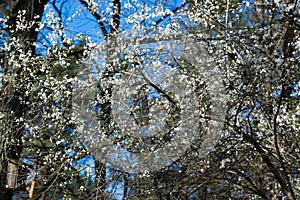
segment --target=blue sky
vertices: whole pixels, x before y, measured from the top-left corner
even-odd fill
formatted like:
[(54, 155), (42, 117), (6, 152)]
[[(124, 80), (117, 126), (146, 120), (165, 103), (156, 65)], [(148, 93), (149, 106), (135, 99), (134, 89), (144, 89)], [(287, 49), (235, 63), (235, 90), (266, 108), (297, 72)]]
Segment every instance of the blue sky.
[[(98, 43), (104, 40), (103, 36), (97, 22), (93, 16), (77, 1), (66, 1), (66, 2), (63, 8), (62, 16), (63, 16), (62, 20), (65, 25), (66, 32), (65, 32), (67, 36), (72, 38), (79, 34), (90, 37), (94, 41)], [(122, 1), (122, 11), (120, 28), (121, 30), (130, 31), (132, 27), (132, 24), (128, 24), (125, 19), (133, 13), (140, 12), (142, 7), (133, 6), (132, 8), (126, 9), (124, 7), (127, 3), (135, 5), (135, 2), (131, 0)], [(89, 170), (92, 181), (94, 181), (94, 175), (93, 171), (95, 167), (95, 165), (93, 161), (93, 157), (88, 156), (83, 159), (78, 160), (77, 162), (73, 163), (73, 166), (77, 166), (81, 169), (80, 172), (81, 175), (85, 175)], [(123, 189), (123, 181), (116, 185), (110, 185), (107, 190), (112, 191), (116, 188), (118, 195), (114, 196), (118, 199), (122, 199), (123, 195), (122, 193)], [(48, 41), (42, 37), (51, 31), (44, 29), (39, 36), (43, 44), (45, 44), (46, 48), (40, 46), (37, 50), (37, 52), (42, 54), (48, 46)], [(168, 0), (164, 9), (173, 9), (182, 4), (182, 0), (170, 0), (169, 2)], [(152, 0), (146, 2), (146, 4), (153, 8), (160, 2)], [(79, 10), (80, 11), (74, 20), (66, 20)], [(99, 4), (104, 8), (108, 8), (108, 4), (103, 1)], [(245, 109), (243, 114), (245, 118), (249, 114), (249, 110)], [(46, 9), (45, 15), (49, 9), (55, 10), (50, 3), (47, 11)], [(103, 17), (111, 18), (110, 14), (103, 14)], [(109, 170), (109, 165), (107, 165), (107, 176), (111, 173)], [(149, 27), (149, 21), (146, 21), (144, 26)], [(275, 96), (278, 95), (279, 90), (274, 90)], [(57, 2), (57, 7), (61, 7), (61, 3)], [(155, 21), (158, 17), (150, 19)], [(248, 1), (243, 1), (253, 3), (253, 0)], [(295, 91), (300, 89), (295, 87)], [(72, 152), (71, 156), (77, 152)], [(44, 20), (46, 19), (44, 14), (43, 19)], [(141, 3), (144, 1), (138, 1)]]
[[(99, 43), (104, 40), (103, 35), (95, 18), (77, 1), (67, 1), (62, 8), (62, 19), (67, 37), (74, 38), (78, 34), (89, 37), (93, 42)], [(120, 30), (130, 31), (133, 25), (128, 23), (127, 22), (126, 18), (134, 13), (141, 12), (142, 8), (141, 6), (136, 6), (136, 3), (131, 0), (126, 0), (121, 3), (122, 8), (121, 17)], [(77, 161), (72, 164), (73, 167), (79, 167), (80, 175), (84, 176), (89, 174), (91, 181), (95, 181), (95, 172), (94, 174), (95, 164), (92, 156), (87, 156)], [(120, 181), (115, 184), (111, 183), (107, 188), (109, 192), (115, 191), (114, 197), (117, 199), (122, 199), (123, 195), (123, 181)], [(39, 38), (43, 45), (37, 48), (37, 52), (43, 54), (49, 46), (49, 42), (44, 37), (52, 30), (45, 29), (39, 34)], [(172, 0), (168, 2), (164, 1), (161, 2), (166, 2), (166, 6), (164, 6), (164, 9), (169, 9), (171, 10), (182, 4), (182, 0)], [(153, 11), (159, 2), (160, 1), (146, 1), (144, 4), (148, 5)], [(44, 15), (42, 20), (45, 21), (46, 19), (46, 15), (50, 10), (55, 11), (55, 8), (50, 4), (46, 11)], [(158, 20), (160, 16), (154, 18), (150, 18), (150, 21), (145, 21), (144, 23), (145, 27), (150, 27), (148, 22)], [(111, 173), (110, 167), (111, 166), (107, 165), (107, 169), (106, 171), (107, 177), (108, 179)], [(75, 20), (68, 20), (72, 15), (78, 11), (79, 9), (80, 11), (74, 19)], [(102, 1), (101, 0), (100, 6), (107, 9), (108, 4)], [(125, 4), (131, 4), (135, 6), (128, 8), (124, 8)], [(108, 14), (103, 14), (102, 17), (105, 18), (105, 17), (109, 18), (112, 17)], [(61, 7), (60, 0), (56, 5), (57, 9)], [(168, 22), (168, 18), (166, 18), (165, 22)], [(77, 152), (72, 152), (72, 156)], [(153, 95), (154, 99), (157, 96)], [(140, 1), (141, 4), (144, 1)]]

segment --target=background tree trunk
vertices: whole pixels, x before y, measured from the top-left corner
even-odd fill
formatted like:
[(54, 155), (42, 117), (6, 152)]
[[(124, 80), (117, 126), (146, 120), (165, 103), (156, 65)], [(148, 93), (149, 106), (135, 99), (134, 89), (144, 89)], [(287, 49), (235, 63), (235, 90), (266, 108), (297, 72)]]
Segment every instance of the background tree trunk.
[[(12, 188), (16, 187), (11, 185), (12, 183), (16, 184), (16, 182), (12, 182), (18, 174), (11, 174), (7, 177), (8, 172), (17, 170), (15, 169), (10, 169), (11, 167), (15, 168), (17, 166), (13, 164), (9, 164), (8, 159), (11, 159), (15, 161), (19, 161), (19, 157), (22, 150), (21, 143), (21, 139), (23, 132), (23, 124), (16, 121), (25, 116), (26, 112), (29, 108), (21, 99), (25, 97), (26, 86), (26, 82), (22, 81), (24, 78), (23, 67), (15, 69), (7, 64), (5, 64), (6, 68), (4, 69), (3, 82), (0, 95), (1, 102), (0, 109), (7, 116), (3, 119), (0, 141), (0, 189), (0, 199), (12, 199)], [(38, 23), (37, 23), (25, 31), (21, 31), (17, 29), (17, 15), (19, 11), (25, 10), (26, 12), (25, 17), (26, 21), (31, 21), (40, 22), (46, 4), (49, 0), (41, 0), (37, 1), (31, 0), (23, 0), (21, 1), (6, 1), (10, 7), (7, 8), (6, 17), (9, 17), (7, 30), (8, 34), (8, 39), (14, 37), (23, 42), (21, 45), (24, 49), (24, 51), (31, 51), (33, 56), (35, 53), (35, 43), (37, 39), (38, 32), (36, 30)], [(11, 73), (17, 73), (14, 84), (10, 84), (11, 79), (10, 77)], [(7, 56), (11, 52), (6, 52)], [(33, 66), (23, 66), (26, 67), (35, 67)], [(10, 50), (14, 52), (14, 49)]]

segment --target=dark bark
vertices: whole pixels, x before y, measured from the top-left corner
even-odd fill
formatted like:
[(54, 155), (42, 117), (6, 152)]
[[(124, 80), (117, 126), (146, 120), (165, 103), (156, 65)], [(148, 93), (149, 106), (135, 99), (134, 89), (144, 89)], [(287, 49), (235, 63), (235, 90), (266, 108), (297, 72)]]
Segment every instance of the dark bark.
[[(13, 85), (9, 83), (9, 80), (3, 83), (0, 99), (1, 99), (1, 103), (0, 107), (2, 112), (6, 113), (6, 118), (2, 122), (2, 126), (0, 141), (0, 161), (1, 165), (0, 170), (0, 199), (12, 199), (13, 189), (6, 187), (7, 182), (8, 159), (19, 160), (19, 157), (22, 150), (21, 145), (21, 139), (23, 132), (23, 123), (17, 123), (16, 120), (24, 117), (27, 110), (29, 109), (27, 105), (20, 100), (20, 99), (24, 98), (26, 89), (25, 90), (26, 83), (23, 81), (25, 73), (22, 73), (23, 69), (34, 66), (23, 66), (18, 69), (13, 69), (11, 66), (3, 65), (6, 66), (4, 77), (12, 73), (17, 73), (18, 75), (14, 83), (18, 83)], [(37, 23), (32, 27), (24, 31), (17, 30), (17, 17), (18, 12), (24, 10), (26, 11), (25, 18), (28, 21), (33, 21), (39, 22), (43, 14), (45, 5), (49, 0), (42, 0), (38, 1), (30, 0), (21, 0), (13, 7), (8, 10), (9, 16), (7, 32), (9, 38), (15, 37), (20, 40), (25, 51), (31, 51), (33, 56), (35, 53), (35, 46), (34, 44), (37, 40), (38, 33), (35, 29), (39, 26)], [(15, 49), (11, 49), (12, 52)], [(11, 52), (7, 52), (8, 55)]]
[[(98, 22), (100, 29), (101, 29), (105, 39), (108, 39), (110, 35), (112, 35), (118, 32), (120, 21), (121, 4), (120, 0), (113, 0), (114, 11), (114, 15), (112, 16), (113, 20), (113, 25), (105, 25), (102, 20), (102, 16), (96, 12), (93, 12), (88, 3), (83, 0), (79, 0), (83, 6), (84, 6), (88, 9)], [(100, 94), (101, 99), (102, 98), (108, 99), (103, 103), (99, 104), (100, 108), (99, 118), (98, 118), (102, 126), (103, 134), (109, 135), (111, 131), (109, 125), (111, 121), (111, 101), (107, 97), (111, 97), (112, 91), (111, 85), (104, 86), (100, 84), (98, 86)], [(106, 193), (104, 191), (105, 187), (105, 172), (106, 168), (104, 164), (97, 160), (95, 160), (96, 164), (97, 183), (96, 186), (96, 199)], [(113, 77), (115, 69), (114, 66), (108, 65), (106, 69), (106, 77), (104, 81), (109, 81)], [(109, 57), (110, 52), (107, 52)]]
[(47, 4), (48, 0), (41, 0), (37, 1), (31, 0), (20, 0), (17, 4), (13, 9), (11, 15), (11, 16), (8, 21), (8, 25), (10, 25), (8, 32), (9, 32), (9, 36), (14, 36), (20, 39), (23, 39), (24, 45), (34, 53), (35, 53), (35, 47), (34, 42), (38, 41), (37, 40), (37, 37), (39, 32), (35, 30), (38, 26), (37, 22), (33, 27), (32, 27), (26, 31), (18, 31), (13, 33), (10, 31), (16, 29), (16, 17), (19, 11), (21, 11), (25, 10), (26, 12), (25, 17), (26, 21), (33, 21), (40, 22), (44, 11), (45, 5)]

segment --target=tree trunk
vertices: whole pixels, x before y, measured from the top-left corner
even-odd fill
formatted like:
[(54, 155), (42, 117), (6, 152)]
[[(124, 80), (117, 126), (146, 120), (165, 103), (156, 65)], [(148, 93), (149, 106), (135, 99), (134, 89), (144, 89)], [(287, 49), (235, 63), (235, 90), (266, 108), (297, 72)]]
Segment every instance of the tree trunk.
[[(15, 171), (15, 165), (9, 165), (8, 159), (18, 161), (22, 150), (21, 145), (21, 139), (23, 132), (23, 125), (21, 122), (17, 122), (17, 119), (23, 118), (28, 108), (28, 106), (20, 100), (25, 96), (26, 87), (26, 82), (22, 81), (25, 73), (21, 72), (26, 68), (30, 68), (33, 66), (22, 66), (17, 69), (13, 66), (8, 66), (7, 61), (6, 60), (1, 91), (0, 102), (1, 102), (0, 109), (4, 117), (0, 125), (1, 136), (0, 139), (0, 180), (0, 199), (12, 199), (13, 191), (12, 193), (12, 188), (16, 187), (16, 179), (17, 173), (12, 173), (8, 175), (8, 171)], [(19, 11), (25, 10), (26, 12), (25, 17), (26, 21), (34, 21), (38, 22), (40, 21), (46, 4), (49, 0), (41, 0), (37, 1), (31, 0), (21, 0), (19, 1), (6, 1), (11, 7), (7, 9), (4, 15), (8, 20), (7, 24), (8, 40), (14, 37), (18, 40), (23, 42), (22, 46), (24, 52), (31, 51), (33, 56), (35, 53), (35, 43), (37, 39), (38, 31), (34, 30), (38, 27), (37, 23), (33, 26), (25, 31), (17, 30), (17, 15)], [(5, 55), (11, 55), (9, 54), (15, 50), (13, 48), (7, 51)], [(10, 75), (15, 74), (14, 73), (18, 75), (12, 80)], [(13, 53), (17, 54), (17, 51)], [(15, 183), (15, 186), (11, 185)]]

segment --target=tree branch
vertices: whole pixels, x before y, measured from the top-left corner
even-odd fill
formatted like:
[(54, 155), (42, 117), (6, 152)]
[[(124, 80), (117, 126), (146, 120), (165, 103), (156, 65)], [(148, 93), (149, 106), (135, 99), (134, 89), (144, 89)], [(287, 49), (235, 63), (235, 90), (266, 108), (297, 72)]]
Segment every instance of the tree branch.
[(9, 13), (3, 4), (4, 3), (0, 4), (0, 10), (1, 12), (4, 16), (6, 19), (8, 17)]
[(107, 31), (105, 28), (105, 26), (103, 22), (102, 23), (102, 18), (98, 13), (94, 12), (87, 2), (83, 0), (79, 0), (82, 5), (86, 7), (86, 8), (96, 19), (100, 27), (105, 38), (107, 37), (109, 33)]
[(111, 33), (113, 33), (117, 31), (118, 31), (120, 23), (120, 17), (121, 5), (120, 0), (113, 0), (114, 10), (115, 11), (113, 17), (113, 23), (111, 27), (111, 31), (112, 29)]

